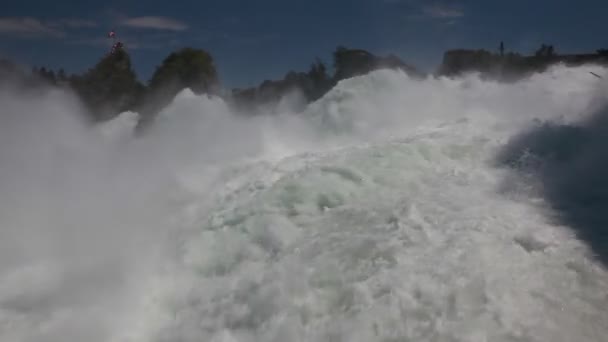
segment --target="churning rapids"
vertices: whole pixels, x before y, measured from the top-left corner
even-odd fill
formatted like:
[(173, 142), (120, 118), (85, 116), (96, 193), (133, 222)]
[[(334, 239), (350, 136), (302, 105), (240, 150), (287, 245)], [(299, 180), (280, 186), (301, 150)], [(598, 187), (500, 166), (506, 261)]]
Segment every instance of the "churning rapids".
[[(601, 243), (589, 234), (589, 221), (608, 223), (608, 203), (571, 204), (563, 183), (580, 193), (608, 185), (597, 176), (606, 164), (606, 138), (597, 120), (608, 102), (608, 84), (588, 72), (607, 75), (605, 68), (589, 66), (575, 68), (557, 67), (510, 85), (483, 80), (473, 74), (459, 79), (414, 80), (397, 71), (381, 71), (344, 81), (300, 114), (290, 113), (288, 100), (271, 115), (250, 117), (235, 115), (221, 99), (181, 92), (163, 113), (150, 133), (138, 138), (131, 136), (137, 113), (126, 113), (96, 128), (80, 121), (82, 109), (72, 96), (55, 90), (30, 98), (5, 88), (0, 94), (0, 340), (8, 342), (379, 341), (605, 341), (608, 331), (608, 274)], [(578, 127), (579, 136), (592, 135), (578, 152), (568, 154), (566, 162), (554, 156), (577, 141), (529, 137), (548, 127)]]

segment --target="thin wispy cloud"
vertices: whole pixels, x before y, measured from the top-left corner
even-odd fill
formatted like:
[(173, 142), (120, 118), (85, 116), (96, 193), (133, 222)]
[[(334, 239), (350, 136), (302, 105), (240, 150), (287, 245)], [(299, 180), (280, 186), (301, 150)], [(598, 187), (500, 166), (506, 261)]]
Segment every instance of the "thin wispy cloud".
[(464, 11), (461, 9), (453, 7), (446, 5), (441, 5), (438, 4), (429, 6), (423, 8), (423, 13), (433, 18), (448, 19), (460, 18), (464, 16)]
[(94, 28), (99, 26), (94, 20), (70, 18), (63, 18), (51, 20), (43, 20), (32, 17), (4, 17), (0, 19), (0, 34), (21, 38), (63, 38), (67, 36), (69, 30), (89, 28)]
[(141, 17), (136, 17), (124, 19), (120, 22), (121, 25), (129, 27), (161, 30), (182, 31), (188, 29), (188, 26), (184, 23), (175, 19), (170, 18), (166, 17), (152, 16), (143, 16)]
[(60, 29), (33, 17), (5, 17), (0, 19), (0, 34), (7, 34), (22, 37), (45, 37), (60, 38), (65, 36), (65, 32)]

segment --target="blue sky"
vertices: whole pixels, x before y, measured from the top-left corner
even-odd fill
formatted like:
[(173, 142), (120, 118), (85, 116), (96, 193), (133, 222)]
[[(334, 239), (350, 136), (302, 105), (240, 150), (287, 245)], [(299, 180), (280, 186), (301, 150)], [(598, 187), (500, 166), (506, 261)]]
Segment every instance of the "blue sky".
[(502, 39), (507, 49), (529, 54), (543, 43), (553, 44), (558, 52), (585, 52), (608, 47), (608, 36), (605, 24), (608, 11), (608, 0), (515, 0), (503, 1), (481, 0), (426, 1), (418, 0), (246, 0), (108, 0), (104, 1), (72, 0), (19, 0), (4, 4), (0, 13), (0, 55), (31, 65), (65, 68), (69, 72), (80, 72), (94, 65), (112, 44), (105, 36), (112, 27), (125, 43), (140, 79), (146, 82), (156, 66), (173, 50), (187, 46), (202, 48), (210, 52), (216, 61), (222, 82), (227, 87), (253, 86), (266, 79), (280, 78), (289, 70), (305, 70), (318, 56), (331, 65), (331, 52), (339, 45), (362, 48), (378, 54), (394, 53), (407, 62), (429, 72), (439, 65), (444, 51), (453, 48), (475, 48), (496, 49)]

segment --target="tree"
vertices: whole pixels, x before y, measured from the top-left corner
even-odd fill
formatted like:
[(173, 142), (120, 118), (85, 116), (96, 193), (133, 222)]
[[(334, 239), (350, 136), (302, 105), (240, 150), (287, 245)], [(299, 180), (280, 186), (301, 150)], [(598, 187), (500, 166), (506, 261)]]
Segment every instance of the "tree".
[(552, 45), (548, 45), (542, 44), (540, 48), (535, 52), (535, 56), (538, 57), (554, 57), (556, 54)]
[(367, 51), (359, 49), (350, 49), (340, 46), (335, 51), (333, 55), (335, 72), (333, 81), (337, 82), (344, 79), (365, 74), (378, 69), (400, 69), (412, 76), (422, 76), (422, 73), (417, 70), (413, 67), (405, 63), (400, 59), (392, 54), (386, 57), (376, 56)]
[(307, 75), (310, 80), (312, 84), (312, 88), (307, 95), (310, 101), (314, 101), (323, 96), (327, 91), (333, 87), (333, 83), (331, 79), (327, 73), (327, 69), (325, 65), (321, 60), (317, 58), (315, 62), (311, 65)]
[(168, 105), (178, 92), (186, 88), (188, 88), (196, 94), (209, 93), (215, 93), (219, 85), (217, 73), (213, 60), (210, 54), (203, 50), (190, 48), (185, 48), (172, 53), (164, 59), (161, 65), (157, 67), (151, 79), (145, 96), (145, 100), (139, 111), (143, 115), (138, 126), (138, 132), (140, 132), (152, 123), (158, 112)]
[(68, 79), (64, 69), (62, 68), (58, 70), (57, 76), (57, 80), (60, 82), (66, 82), (67, 80)]
[(219, 83), (216, 70), (211, 55), (203, 50), (189, 48), (185, 48), (179, 51), (171, 53), (156, 70), (149, 83), (149, 86), (152, 91), (162, 90), (170, 90), (171, 96), (185, 88), (190, 88), (195, 94), (209, 93), (214, 92)]
[(366, 51), (357, 49), (348, 49), (340, 45), (335, 51), (333, 55), (334, 59), (334, 63), (335, 73), (334, 77), (336, 81), (367, 73), (373, 69), (375, 58), (372, 54)]
[(110, 119), (121, 112), (134, 109), (138, 102), (143, 92), (144, 87), (137, 79), (134, 71), (132, 67), (130, 57), (127, 52), (121, 49), (102, 58), (95, 67), (87, 71), (84, 75), (70, 78), (70, 81), (72, 86), (80, 96), (91, 111), (94, 120), (98, 121)]
[(329, 76), (328, 76), (326, 67), (323, 62), (319, 59), (317, 58), (315, 62), (316, 63), (311, 64), (308, 74), (308, 75), (312, 80), (315, 85), (320, 85), (324, 84), (329, 80)]
[(46, 67), (42, 67), (38, 69), (34, 67), (32, 70), (32, 75), (47, 84), (56, 85), (57, 83), (57, 79), (55, 74), (53, 70), (51, 69), (47, 69)]

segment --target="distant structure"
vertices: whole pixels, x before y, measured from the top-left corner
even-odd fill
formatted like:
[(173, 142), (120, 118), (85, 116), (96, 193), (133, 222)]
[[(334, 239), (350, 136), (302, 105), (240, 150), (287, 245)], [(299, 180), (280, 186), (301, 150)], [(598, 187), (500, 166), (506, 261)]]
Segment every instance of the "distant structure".
[(561, 63), (571, 66), (586, 64), (593, 64), (608, 65), (608, 49), (600, 49), (595, 53), (561, 54), (557, 53), (553, 45), (543, 44), (531, 55), (523, 55), (513, 52), (506, 52), (504, 42), (501, 41), (497, 52), (493, 52), (481, 49), (473, 50), (459, 49), (446, 51), (441, 65), (436, 74), (450, 76), (471, 72), (480, 72), (484, 77), (508, 80), (515, 80), (535, 72), (541, 72), (552, 64)]

